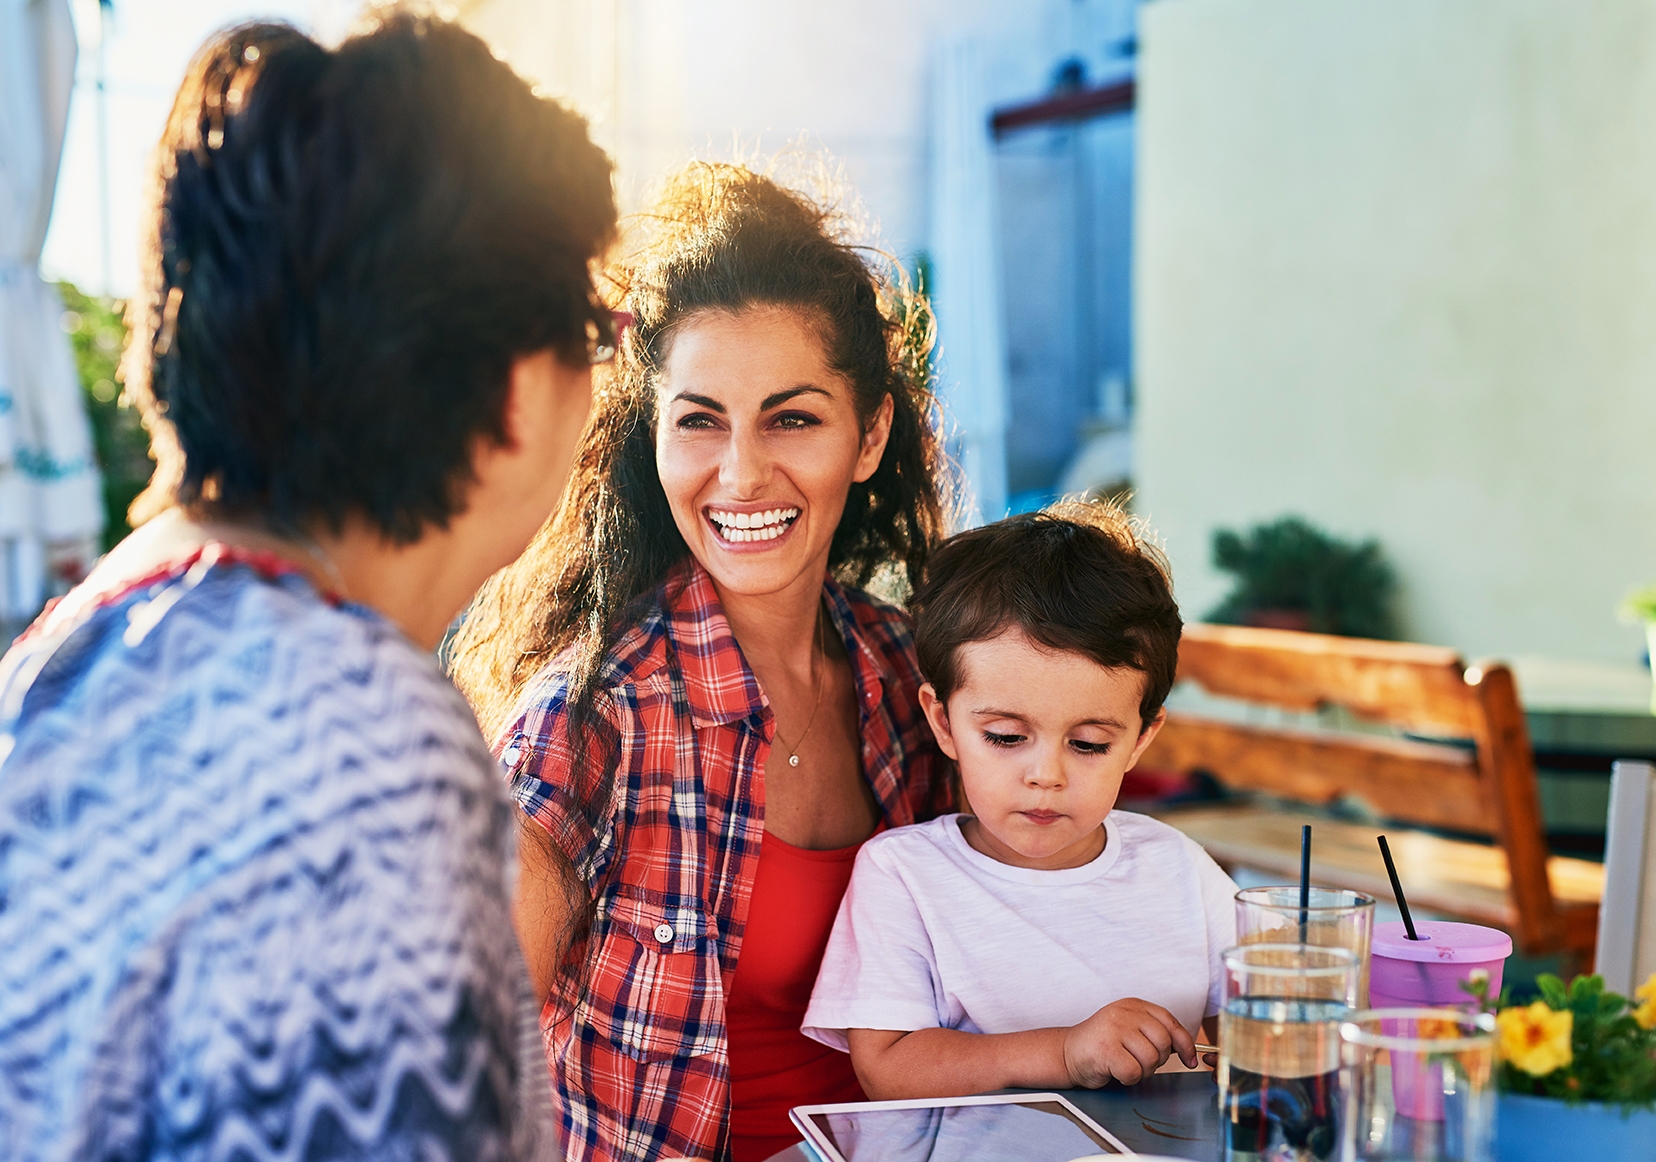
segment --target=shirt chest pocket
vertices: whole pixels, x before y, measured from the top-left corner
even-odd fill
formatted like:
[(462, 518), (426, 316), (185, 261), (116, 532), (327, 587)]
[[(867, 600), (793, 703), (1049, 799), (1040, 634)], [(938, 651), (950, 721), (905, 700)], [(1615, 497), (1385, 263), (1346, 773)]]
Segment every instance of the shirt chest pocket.
[(587, 987), (575, 1013), (576, 1025), (586, 1025), (633, 1060), (648, 1062), (702, 1056), (724, 1045), (725, 1029), (717, 943), (702, 911), (667, 907), (623, 893), (612, 900), (606, 931), (589, 966)]

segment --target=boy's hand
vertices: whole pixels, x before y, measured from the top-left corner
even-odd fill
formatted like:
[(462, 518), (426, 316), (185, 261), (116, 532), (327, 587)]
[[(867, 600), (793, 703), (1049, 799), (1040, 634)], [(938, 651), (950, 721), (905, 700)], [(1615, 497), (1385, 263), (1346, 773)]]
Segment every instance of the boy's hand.
[(1099, 1088), (1111, 1079), (1133, 1085), (1158, 1069), (1175, 1050), (1186, 1066), (1193, 1069), (1198, 1061), (1192, 1037), (1166, 1008), (1135, 998), (1125, 998), (1106, 1006), (1065, 1033), (1063, 1045), (1064, 1064), (1075, 1087)]

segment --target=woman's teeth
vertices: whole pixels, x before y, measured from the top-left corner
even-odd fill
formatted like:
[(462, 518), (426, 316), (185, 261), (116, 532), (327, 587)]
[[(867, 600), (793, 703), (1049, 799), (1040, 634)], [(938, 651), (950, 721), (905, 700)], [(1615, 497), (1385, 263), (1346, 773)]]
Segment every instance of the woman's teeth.
[(782, 535), (801, 512), (796, 508), (780, 508), (752, 513), (743, 513), (709, 510), (709, 517), (714, 522), (723, 538), (733, 542), (752, 542), (772, 540)]

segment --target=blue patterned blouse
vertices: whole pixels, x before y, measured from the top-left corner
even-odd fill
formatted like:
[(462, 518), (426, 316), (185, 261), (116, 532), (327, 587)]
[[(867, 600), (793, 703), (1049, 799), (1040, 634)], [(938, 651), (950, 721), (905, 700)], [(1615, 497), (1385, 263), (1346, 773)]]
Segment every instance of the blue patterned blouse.
[(514, 810), (467, 706), (431, 660), (370, 609), (324, 602), (303, 578), (213, 547), (101, 605), (66, 636), (49, 624), (17, 643), (0, 666), (0, 1161), (429, 1159), (434, 1162), (555, 1156), (546, 1065), (508, 908)]

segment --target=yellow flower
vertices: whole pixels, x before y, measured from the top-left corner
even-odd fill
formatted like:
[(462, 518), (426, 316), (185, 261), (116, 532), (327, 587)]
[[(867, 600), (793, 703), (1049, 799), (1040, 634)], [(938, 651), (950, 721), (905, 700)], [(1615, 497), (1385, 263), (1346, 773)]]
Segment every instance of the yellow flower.
[(1635, 990), (1635, 997), (1642, 1001), (1633, 1011), (1633, 1015), (1640, 1026), (1646, 1029), (1656, 1028), (1656, 973), (1652, 973), (1645, 983)]
[(1526, 1007), (1505, 1009), (1497, 1015), (1499, 1041), (1498, 1051), (1502, 1060), (1533, 1076), (1544, 1076), (1572, 1062), (1571, 1038), (1573, 1027), (1573, 1012), (1555, 1012), (1542, 1001), (1538, 1001)]

